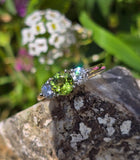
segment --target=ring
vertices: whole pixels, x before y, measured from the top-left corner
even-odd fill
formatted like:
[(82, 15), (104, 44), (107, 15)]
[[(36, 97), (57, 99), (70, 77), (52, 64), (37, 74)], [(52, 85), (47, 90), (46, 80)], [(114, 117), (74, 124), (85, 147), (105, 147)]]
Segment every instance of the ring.
[(66, 69), (62, 72), (60, 72), (56, 73), (53, 77), (48, 79), (42, 87), (41, 90), (41, 92), (37, 98), (39, 102), (40, 101), (46, 99), (51, 99), (55, 97), (68, 95), (69, 94), (72, 92), (75, 87), (85, 83), (88, 80), (105, 70), (105, 66), (102, 64), (100, 64), (93, 67), (88, 68), (86, 69), (81, 67), (77, 67), (73, 69), (67, 70)]

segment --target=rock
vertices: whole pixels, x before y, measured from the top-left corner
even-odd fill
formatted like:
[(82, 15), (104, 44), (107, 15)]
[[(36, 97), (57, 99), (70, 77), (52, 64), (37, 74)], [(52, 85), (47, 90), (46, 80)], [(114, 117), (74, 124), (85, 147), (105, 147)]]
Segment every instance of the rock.
[(140, 119), (140, 90), (135, 80), (127, 69), (120, 67), (115, 67), (115, 68), (95, 77), (87, 82), (84, 86), (77, 87), (69, 96), (61, 96), (50, 101), (43, 101), (31, 107), (0, 123), (0, 134), (8, 147), (17, 154), (18, 157), (22, 160), (89, 160), (138, 160), (140, 156), (140, 127), (139, 123)]

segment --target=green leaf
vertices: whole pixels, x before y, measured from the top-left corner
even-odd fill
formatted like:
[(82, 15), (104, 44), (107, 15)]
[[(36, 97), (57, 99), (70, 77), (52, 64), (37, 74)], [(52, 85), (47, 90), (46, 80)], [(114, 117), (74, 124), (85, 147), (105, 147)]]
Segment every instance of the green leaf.
[[(87, 10), (91, 11), (89, 12), (92, 13), (92, 11), (95, 5), (96, 0), (85, 0), (86, 2)], [(80, 1), (79, 0), (79, 2), (80, 2)]]
[(13, 79), (11, 77), (7, 76), (3, 77), (0, 77), (0, 85), (2, 85), (13, 82)]
[(51, 0), (44, 0), (40, 1), (36, 0), (30, 0), (28, 4), (27, 13), (27, 15), (31, 13), (36, 10), (43, 10), (49, 8), (53, 9), (58, 10), (63, 13), (64, 13), (68, 10), (69, 6), (70, 8), (71, 0), (66, 0), (68, 1), (64, 0), (56, 0), (58, 1), (54, 0), (49, 1)]
[(36, 9), (37, 9), (38, 4), (39, 6), (40, 1), (36, 0), (30, 0), (28, 4), (27, 11), (27, 15), (31, 13)]
[(109, 53), (115, 56), (122, 61), (131, 67), (138, 71), (140, 71), (140, 56), (136, 53), (133, 50), (133, 49), (121, 40), (111, 33), (98, 25), (90, 19), (88, 15), (84, 12), (82, 12), (80, 16), (80, 20), (83, 25), (87, 28), (93, 31), (93, 39), (98, 45)]
[(92, 13), (92, 11), (94, 7), (96, 0), (81, 0), (79, 1), (75, 1), (75, 2), (77, 5), (78, 12), (82, 11), (80, 10), (85, 10), (90, 13)]
[(24, 93), (25, 94), (24, 92), (23, 94), (23, 84), (19, 81), (19, 82), (15, 84), (17, 85), (15, 85), (13, 90), (8, 94), (10, 95), (8, 95), (10, 100), (13, 105), (12, 104), (13, 108), (15, 104), (19, 104), (22, 99)]
[(0, 46), (4, 47), (8, 46), (6, 45), (10, 43), (10, 35), (7, 33), (0, 31)]
[(50, 74), (50, 72), (47, 72), (44, 65), (40, 65), (40, 67), (38, 64), (37, 70), (35, 74), (36, 79), (38, 88), (40, 88), (43, 84), (43, 82), (44, 84), (46, 80), (50, 77), (51, 77)]
[(45, 9), (49, 8), (57, 10), (63, 13), (66, 13), (69, 8), (72, 1), (70, 0), (56, 0), (58, 1), (54, 0), (43, 0), (40, 6), (42, 6), (39, 8), (44, 9)]
[(117, 34), (117, 38), (118, 37), (128, 45), (133, 48), (133, 50), (139, 54), (140, 56), (140, 37), (133, 35), (131, 35), (127, 33), (128, 34), (124, 33), (119, 33), (121, 34)]
[(106, 17), (107, 17), (110, 11), (110, 7), (112, 3), (114, 0), (96, 0), (96, 2), (97, 2), (101, 12), (105, 18)]
[(14, 15), (16, 14), (16, 9), (14, 3), (14, 1), (12, 0), (6, 0), (5, 3), (6, 8), (8, 11), (9, 12)]

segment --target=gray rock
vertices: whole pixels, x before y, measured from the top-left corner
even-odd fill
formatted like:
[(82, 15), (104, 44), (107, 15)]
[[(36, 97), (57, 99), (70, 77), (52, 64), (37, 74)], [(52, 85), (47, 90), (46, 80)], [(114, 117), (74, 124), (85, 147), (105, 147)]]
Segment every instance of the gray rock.
[(89, 160), (139, 160), (140, 154), (140, 127), (139, 123), (140, 113), (140, 90), (135, 80), (131, 75), (129, 71), (121, 67), (117, 67), (102, 74), (97, 76), (90, 80), (83, 86), (77, 87), (74, 92), (67, 96), (61, 96), (50, 101), (43, 101), (38, 103), (26, 110), (21, 112), (10, 118), (0, 123), (0, 134), (8, 147), (17, 154), (18, 157), (22, 160)]
[(132, 76), (130, 72), (125, 68), (121, 67), (116, 67), (102, 74), (102, 78), (101, 79), (100, 75), (95, 77), (94, 80), (95, 81), (91, 81), (88, 83), (87, 84), (89, 90), (90, 88), (95, 90), (96, 94), (105, 98), (107, 98), (113, 102), (123, 105), (129, 110), (135, 114), (137, 118), (140, 118), (140, 89), (136, 81)]

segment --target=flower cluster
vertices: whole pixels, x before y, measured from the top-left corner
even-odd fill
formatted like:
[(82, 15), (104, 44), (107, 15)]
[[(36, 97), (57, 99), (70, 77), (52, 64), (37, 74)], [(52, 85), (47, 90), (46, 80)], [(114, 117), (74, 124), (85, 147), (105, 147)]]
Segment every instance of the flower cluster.
[[(63, 56), (64, 52), (65, 49), (69, 48), (77, 42), (79, 38), (83, 39), (87, 38), (87, 30), (83, 29), (80, 25), (76, 24), (77, 25), (72, 25), (72, 22), (59, 12), (55, 10), (47, 9), (48, 10), (40, 11), (36, 11), (34, 12), (26, 18), (25, 23), (27, 27), (22, 30), (22, 43), (28, 47), (29, 54), (32, 56), (40, 56), (39, 61), (42, 63), (53, 64), (54, 60), (62, 56)], [(48, 53), (46, 54), (41, 54), (43, 53)], [(46, 59), (43, 57), (47, 57)]]

